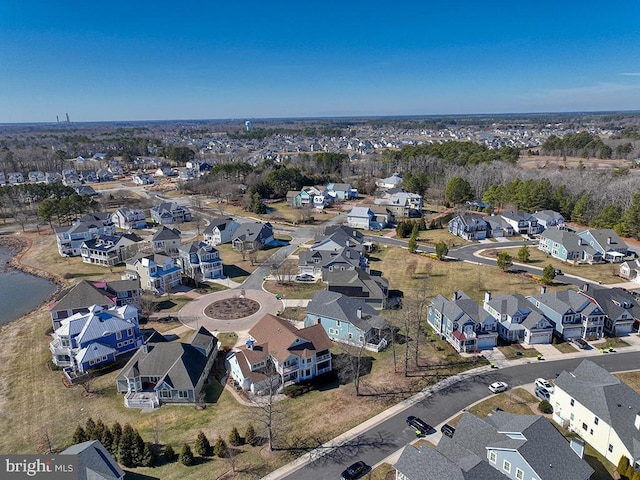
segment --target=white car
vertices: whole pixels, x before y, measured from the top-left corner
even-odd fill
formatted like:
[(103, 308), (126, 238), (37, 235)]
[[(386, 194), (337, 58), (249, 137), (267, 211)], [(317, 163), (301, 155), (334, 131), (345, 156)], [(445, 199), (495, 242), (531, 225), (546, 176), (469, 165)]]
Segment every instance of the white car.
[(506, 391), (508, 388), (508, 384), (504, 382), (495, 382), (488, 386), (489, 390), (493, 393), (498, 393)]
[(554, 386), (548, 381), (542, 378), (537, 378), (535, 381), (535, 386), (537, 387), (541, 387), (545, 389), (550, 393), (552, 393), (554, 389)]

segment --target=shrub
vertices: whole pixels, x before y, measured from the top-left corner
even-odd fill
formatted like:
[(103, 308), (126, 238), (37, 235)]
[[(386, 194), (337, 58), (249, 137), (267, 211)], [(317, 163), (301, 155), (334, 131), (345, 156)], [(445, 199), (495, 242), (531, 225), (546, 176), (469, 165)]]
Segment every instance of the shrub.
[(257, 442), (257, 439), (255, 430), (252, 424), (248, 424), (245, 434), (245, 443), (251, 445), (251, 446), (255, 446)]
[(227, 454), (227, 446), (223, 439), (219, 436), (218, 437), (214, 446), (214, 452), (216, 456), (221, 457), (221, 458), (226, 456)]
[(211, 451), (211, 446), (209, 441), (205, 435), (201, 430), (197, 436), (195, 444), (195, 452), (199, 455), (204, 457), (210, 455)]
[(538, 408), (542, 413), (547, 414), (552, 414), (553, 412), (553, 408), (551, 404), (546, 400), (543, 400), (539, 403)]
[(164, 457), (166, 461), (170, 463), (174, 461), (176, 459), (176, 455), (174, 450), (170, 443), (165, 447), (164, 452)]
[(229, 436), (229, 443), (233, 446), (238, 446), (242, 444), (242, 438), (241, 438), (237, 428), (234, 425)]
[(194, 459), (193, 454), (189, 445), (185, 444), (184, 444), (180, 453), (179, 458), (180, 462), (185, 466), (189, 466), (193, 465), (194, 461)]
[(625, 475), (628, 467), (630, 463), (628, 458), (625, 455), (621, 456), (616, 469), (617, 472), (622, 475)]

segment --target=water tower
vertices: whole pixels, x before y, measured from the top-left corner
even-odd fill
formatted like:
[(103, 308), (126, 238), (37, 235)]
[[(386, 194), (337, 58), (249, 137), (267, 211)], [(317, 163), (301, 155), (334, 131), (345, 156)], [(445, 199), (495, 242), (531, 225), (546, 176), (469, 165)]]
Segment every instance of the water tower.
[(246, 132), (250, 132), (251, 128), (251, 122), (249, 121), (245, 121), (245, 124)]

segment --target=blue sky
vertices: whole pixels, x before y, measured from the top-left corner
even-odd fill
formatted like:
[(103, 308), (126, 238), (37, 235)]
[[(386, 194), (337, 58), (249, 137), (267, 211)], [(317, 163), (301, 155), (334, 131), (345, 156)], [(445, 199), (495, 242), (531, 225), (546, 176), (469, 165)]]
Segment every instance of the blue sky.
[(481, 1), (434, 2), (429, 0), (396, 2), (362, 1), (181, 1), (173, 2), (137, 0), (104, 2), (0, 0), (0, 122), (49, 122), (68, 113), (73, 121), (341, 116), (364, 115), (418, 115), (623, 110), (640, 110), (640, 4), (637, 0), (599, 1)]

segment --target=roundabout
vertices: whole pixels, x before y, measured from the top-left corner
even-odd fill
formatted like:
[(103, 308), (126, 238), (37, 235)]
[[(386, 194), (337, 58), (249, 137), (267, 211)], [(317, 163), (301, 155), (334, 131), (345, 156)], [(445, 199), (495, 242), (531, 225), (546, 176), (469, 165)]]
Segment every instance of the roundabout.
[(238, 288), (205, 295), (194, 299), (188, 303), (178, 312), (177, 316), (183, 324), (195, 330), (201, 326), (212, 332), (237, 332), (251, 329), (265, 314), (276, 314), (283, 310), (283, 303), (272, 294), (261, 290), (253, 290)]

